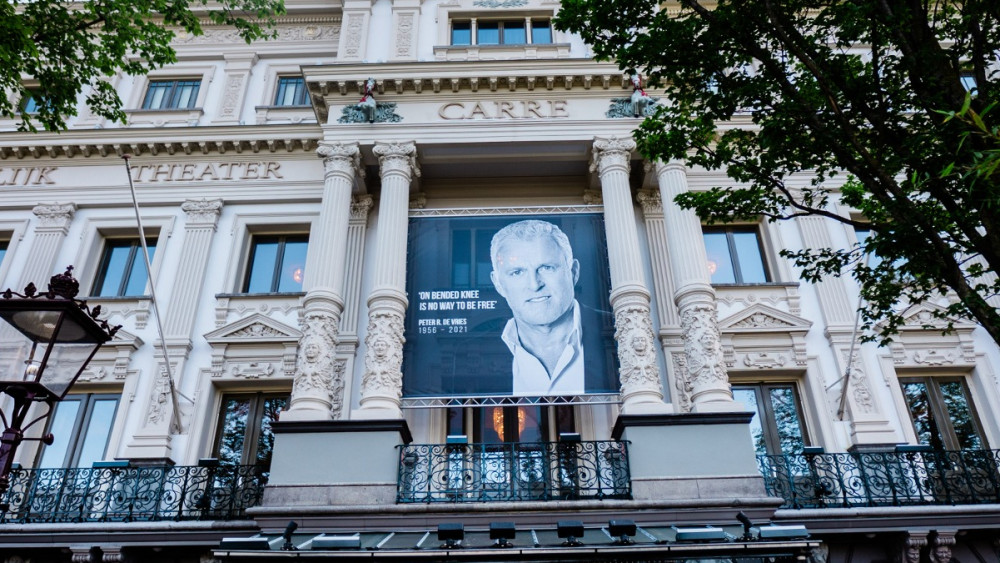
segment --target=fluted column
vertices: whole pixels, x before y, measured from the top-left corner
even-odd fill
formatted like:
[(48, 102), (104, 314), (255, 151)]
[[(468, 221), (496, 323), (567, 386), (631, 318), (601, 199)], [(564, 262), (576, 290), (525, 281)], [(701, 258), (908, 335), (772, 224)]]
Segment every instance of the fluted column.
[(357, 142), (341, 143), (322, 143), (317, 150), (325, 165), (324, 187), (319, 218), (312, 226), (303, 285), (306, 294), (303, 301), (302, 336), (299, 343), (296, 372), (288, 411), (281, 416), (282, 421), (301, 420), (330, 420), (340, 418), (343, 406), (344, 378), (345, 363), (336, 359), (336, 348), (341, 318), (344, 308), (344, 277), (353, 189), (356, 178), (360, 171), (360, 152)]
[(615, 335), (620, 366), (622, 413), (629, 414), (667, 411), (655, 351), (656, 344), (650, 312), (650, 293), (645, 282), (634, 209), (629, 181), (630, 159), (636, 144), (630, 139), (598, 138), (594, 141), (592, 170), (598, 171), (601, 183), (612, 285), (610, 299), (615, 317)]
[(682, 375), (685, 389), (689, 395), (693, 411), (697, 412), (734, 410), (740, 406), (734, 402), (723, 360), (718, 323), (716, 296), (711, 284), (700, 221), (694, 211), (682, 209), (674, 200), (676, 196), (687, 191), (686, 170), (680, 162), (656, 163), (656, 171), (660, 190), (668, 241), (675, 302), (678, 308), (686, 361), (687, 373)]
[(6, 284), (10, 287), (21, 289), (29, 283), (34, 283), (43, 292), (46, 288), (47, 282), (54, 273), (55, 266), (54, 262), (56, 258), (62, 241), (67, 233), (76, 209), (75, 204), (44, 204), (34, 207), (32, 211), (37, 218), (38, 222), (34, 229), (35, 235), (28, 256), (28, 260), (17, 283)]
[(373, 152), (379, 157), (382, 190), (378, 206), (378, 219), (374, 253), (373, 288), (368, 299), (369, 319), (366, 339), (365, 370), (362, 382), (360, 409), (356, 412), (357, 418), (401, 418), (402, 360), (404, 314), (407, 304), (405, 289), (407, 232), (410, 183), (414, 176), (420, 176), (416, 163), (416, 148), (413, 142), (397, 143), (378, 143)]

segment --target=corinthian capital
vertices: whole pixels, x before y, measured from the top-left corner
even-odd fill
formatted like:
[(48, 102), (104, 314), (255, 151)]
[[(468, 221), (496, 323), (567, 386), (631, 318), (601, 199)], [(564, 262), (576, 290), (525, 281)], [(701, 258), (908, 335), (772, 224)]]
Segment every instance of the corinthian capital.
[(360, 172), (360, 152), (358, 143), (354, 142), (325, 142), (319, 145), (316, 152), (323, 159), (325, 171), (327, 175), (338, 173), (348, 175), (353, 178), (354, 174)]
[(636, 147), (636, 143), (630, 138), (609, 137), (611, 138), (595, 138), (593, 146), (593, 160), (591, 164), (591, 170), (603, 173), (615, 168), (623, 169), (628, 172), (632, 152)]
[(181, 205), (181, 209), (186, 213), (188, 226), (194, 226), (215, 225), (223, 206), (223, 201), (219, 199), (208, 200), (204, 199), (201, 200), (187, 200)]
[(53, 229), (67, 229), (75, 212), (76, 208), (75, 204), (42, 204), (33, 208), (33, 212), (39, 219), (41, 227)]
[(413, 176), (420, 177), (420, 171), (416, 161), (416, 147), (414, 142), (381, 142), (375, 145), (373, 151), (379, 158), (381, 176), (385, 177), (388, 174), (395, 173), (404, 175), (409, 178)]

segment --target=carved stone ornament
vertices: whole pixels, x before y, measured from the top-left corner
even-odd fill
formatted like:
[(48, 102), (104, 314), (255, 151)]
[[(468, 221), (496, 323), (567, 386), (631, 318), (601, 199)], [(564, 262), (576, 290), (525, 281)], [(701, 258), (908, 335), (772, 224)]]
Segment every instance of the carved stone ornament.
[(779, 327), (792, 327), (793, 325), (781, 319), (766, 314), (766, 313), (758, 311), (739, 321), (729, 326), (733, 328), (756, 328)]
[[(333, 25), (325, 23), (309, 23), (297, 25), (280, 25), (275, 28), (276, 37), (269, 40), (273, 42), (302, 41), (313, 41), (324, 39), (335, 41), (339, 38), (340, 28), (339, 23)], [(204, 26), (202, 34), (197, 36), (180, 30), (175, 32), (174, 42), (194, 45), (199, 44), (232, 43), (240, 43), (244, 41), (232, 27), (220, 28)]]
[(716, 312), (714, 305), (701, 303), (686, 307), (680, 312), (682, 336), (688, 361), (688, 370), (692, 388), (728, 386), (727, 375), (723, 367), (722, 348), (718, 329), (715, 318)]
[(52, 228), (64, 228), (68, 226), (75, 212), (76, 208), (75, 204), (43, 204), (35, 206), (32, 210), (34, 215), (39, 218), (41, 227)]
[[(631, 98), (611, 98), (609, 107), (605, 115), (607, 118), (618, 119), (627, 118), (632, 119), (636, 119), (634, 105)], [(660, 98), (655, 97), (651, 97), (652, 102), (643, 108), (642, 117), (646, 117), (655, 114)]]
[(386, 143), (376, 144), (372, 151), (379, 157), (380, 167), (380, 173), (382, 177), (395, 172), (409, 177), (413, 176), (420, 177), (420, 172), (416, 160), (416, 148), (414, 142), (404, 142), (400, 143)]
[(674, 386), (676, 393), (674, 400), (675, 406), (679, 412), (691, 412), (691, 395), (693, 392), (687, 368), (687, 362), (686, 355), (682, 352), (671, 353), (674, 370)]
[(203, 199), (201, 200), (187, 200), (181, 205), (181, 209), (186, 213), (188, 225), (214, 225), (218, 218), (224, 203), (221, 199), (207, 200), (209, 199)]
[(663, 211), (662, 202), (660, 194), (658, 190), (640, 190), (637, 195), (637, 199), (642, 208), (644, 216), (648, 217), (653, 216), (663, 216)]
[(342, 406), (343, 376), (343, 366), (337, 369), (335, 357), (335, 346), (339, 327), (335, 317), (325, 312), (312, 311), (306, 313), (303, 325), (303, 336), (298, 349), (297, 368), (292, 390), (292, 402), (301, 397), (314, 397), (330, 403), (335, 418), (339, 418)]
[(372, 196), (366, 194), (364, 195), (359, 195), (354, 197), (351, 205), (350, 216), (350, 220), (353, 222), (366, 222), (371, 209), (373, 205), (373, 200)]
[(638, 389), (651, 389), (663, 394), (656, 361), (655, 346), (656, 340), (652, 330), (652, 324), (648, 307), (632, 305), (618, 309), (615, 314), (615, 335), (620, 365), (620, 379), (623, 395)]
[(342, 109), (341, 116), (337, 122), (343, 124), (368, 123), (397, 123), (402, 121), (404, 118), (396, 113), (397, 105), (395, 102), (376, 102), (374, 117), (371, 121), (366, 115), (363, 110), (356, 105), (350, 105), (346, 106)]
[(745, 355), (742, 362), (746, 367), (761, 369), (770, 369), (783, 367), (787, 364), (788, 358), (783, 354), (775, 352), (750, 352)]
[(244, 81), (247, 75), (241, 72), (237, 73), (229, 74), (226, 78), (221, 110), (220, 111), (220, 117), (227, 117), (232, 118), (236, 115), (240, 101), (242, 96)]
[(170, 395), (171, 387), (169, 376), (165, 367), (161, 363), (158, 367), (155, 384), (148, 411), (147, 422), (148, 427), (161, 424), (169, 415), (169, 410), (172, 408)]
[(415, 13), (400, 13), (396, 28), (396, 35), (395, 42), (396, 46), (395, 57), (400, 58), (405, 58), (410, 56), (413, 49), (415, 24)]
[(276, 330), (272, 327), (267, 326), (261, 323), (254, 323), (230, 334), (230, 337), (237, 338), (257, 338), (280, 337), (285, 335)]
[(602, 174), (611, 169), (616, 168), (622, 169), (628, 174), (632, 151), (637, 147), (635, 141), (630, 138), (609, 137), (611, 138), (596, 138), (593, 144), (593, 158), (590, 168), (591, 172), (598, 171)]
[(357, 142), (324, 142), (317, 147), (316, 152), (323, 160), (325, 172), (329, 175), (337, 173), (350, 176), (352, 178), (360, 169), (360, 151)]
[[(858, 351), (856, 349), (854, 355), (850, 362), (850, 378), (849, 383), (851, 387), (850, 391), (854, 404), (861, 413), (870, 414), (876, 411), (873, 395), (869, 383), (869, 379), (862, 369)], [(841, 351), (843, 359), (846, 363), (850, 354), (850, 350), (846, 349)]]
[(356, 13), (347, 13), (347, 19), (346, 34), (344, 46), (344, 54), (345, 58), (357, 58), (360, 53), (364, 25), (366, 19), (364, 14)]
[(375, 312), (370, 316), (366, 338), (365, 371), (362, 382), (361, 398), (378, 396), (399, 399), (402, 394), (402, 353), (404, 340), (402, 315), (394, 311)]
[(501, 8), (513, 8), (522, 7), (528, 5), (528, 0), (476, 0), (472, 3), (474, 7), (488, 8), (492, 8), (496, 9)]
[(230, 372), (232, 377), (248, 379), (270, 378), (274, 373), (274, 366), (269, 362), (250, 362), (233, 365)]

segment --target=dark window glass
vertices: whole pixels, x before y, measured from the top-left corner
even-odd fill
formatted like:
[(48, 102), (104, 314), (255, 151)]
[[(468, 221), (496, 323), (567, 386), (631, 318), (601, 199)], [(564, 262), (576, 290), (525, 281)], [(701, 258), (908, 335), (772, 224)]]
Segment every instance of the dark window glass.
[(712, 283), (721, 284), (728, 283), (745, 284), (770, 282), (770, 277), (765, 263), (759, 231), (753, 227), (703, 227), (704, 239)]
[(155, 80), (150, 82), (142, 105), (143, 109), (163, 110), (168, 109), (186, 109), (195, 107), (200, 86), (200, 80)]
[(757, 455), (770, 454), (786, 454), (801, 453), (805, 442), (805, 435), (801, 418), (799, 402), (794, 384), (762, 384), (744, 385), (733, 385), (734, 400), (742, 403), (755, 414), (750, 423), (751, 435)]
[(20, 108), (23, 113), (33, 114), (39, 112), (41, 106), (45, 104), (44, 99), (39, 92), (28, 91), (30, 92), (21, 101)]
[(104, 460), (108, 443), (118, 404), (118, 396), (108, 395), (86, 395), (69, 395), (57, 405), (49, 421), (48, 431), (54, 435), (54, 443), (43, 447), (38, 467), (47, 468), (70, 467), (91, 467), (94, 462)]
[(302, 106), (309, 105), (304, 80), (302, 77), (279, 77), (274, 106)]
[[(94, 296), (138, 296), (144, 294), (148, 278), (140, 241), (136, 239), (108, 239), (105, 244), (95, 285)], [(156, 240), (151, 238), (147, 243), (151, 261), (155, 252)]]
[(919, 444), (930, 446), (937, 450), (978, 450), (984, 448), (984, 440), (964, 381), (959, 378), (922, 377), (900, 379), (901, 387)]
[(523, 405), (525, 406), (500, 406), (475, 408), (474, 443), (492, 444), (522, 442), (535, 443), (549, 440), (548, 408), (544, 407)]
[(280, 235), (278, 236), (254, 236), (252, 240), (246, 279), (242, 289), (246, 293), (301, 292), (308, 242), (308, 235)]
[(505, 44), (523, 44), (527, 43), (527, 39), (525, 25), (525, 21), (506, 21), (502, 23), (502, 42)]
[(0, 264), (2, 264), (9, 246), (9, 240), (0, 240)]
[(453, 22), (452, 26), (451, 45), (471, 45), (471, 22), (465, 21), (467, 22)]
[(477, 43), (480, 45), (496, 45), (500, 43), (500, 22), (496, 21), (479, 21), (477, 24)]
[(223, 464), (234, 465), (259, 465), (266, 469), (270, 467), (273, 449), (273, 435), (270, 424), (278, 419), (278, 414), (287, 404), (287, 395), (257, 393), (253, 394), (227, 395), (223, 397), (215, 451), (215, 455)]
[(549, 20), (532, 20), (532, 43), (537, 44), (547, 44), (552, 43), (552, 33)]

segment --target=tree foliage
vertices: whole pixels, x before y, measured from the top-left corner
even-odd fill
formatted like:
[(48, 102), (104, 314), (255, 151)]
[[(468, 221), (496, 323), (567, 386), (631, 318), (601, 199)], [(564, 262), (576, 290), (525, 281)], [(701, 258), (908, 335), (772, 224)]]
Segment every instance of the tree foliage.
[[(644, 74), (648, 84), (662, 88), (668, 101), (635, 132), (642, 153), (650, 159), (683, 159), (689, 165), (724, 170), (733, 181), (705, 192), (683, 194), (677, 202), (696, 211), (706, 222), (781, 220), (810, 214), (873, 231), (863, 245), (781, 252), (795, 262), (807, 281), (850, 272), (861, 284), (864, 302), (861, 311), (869, 336), (887, 338), (899, 327), (901, 305), (931, 300), (947, 307), (941, 318), (973, 317), (1000, 343), (1000, 316), (991, 303), (1000, 288), (995, 273), (1000, 267), (1000, 226), (997, 221), (1000, 142), (996, 117), (998, 54), (1000, 47), (1000, 4), (994, 0), (846, 0), (721, 0), (712, 3), (689, 0), (661, 4), (652, 0), (563, 0), (556, 26), (581, 34), (601, 59), (616, 59), (623, 69)], [(966, 89), (974, 81), (973, 95)]]
[[(64, 2), (56, 0), (0, 0), (0, 106), (0, 116), (19, 120), (19, 129), (64, 130), (67, 117), (77, 114), (77, 100), (87, 90), (86, 103), (94, 113), (118, 121), (126, 119), (121, 102), (110, 79), (119, 73), (142, 75), (176, 61), (176, 54), (170, 43), (178, 29), (195, 36), (202, 33), (202, 17), (213, 24), (233, 26), (246, 42), (271, 36), (275, 16), (284, 12), (283, 0), (89, 0), (82, 2)], [(22, 112), (23, 103), (34, 97), (37, 113)]]

